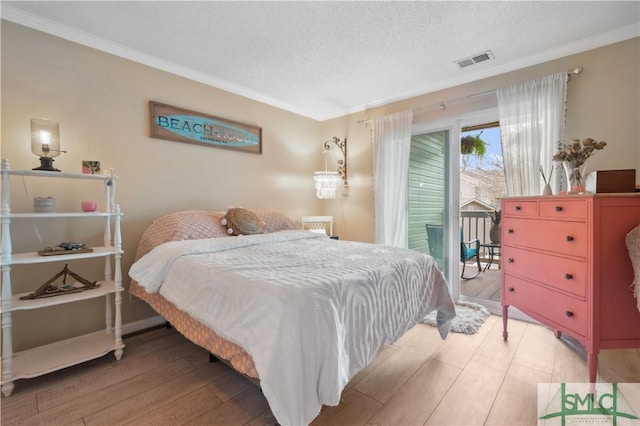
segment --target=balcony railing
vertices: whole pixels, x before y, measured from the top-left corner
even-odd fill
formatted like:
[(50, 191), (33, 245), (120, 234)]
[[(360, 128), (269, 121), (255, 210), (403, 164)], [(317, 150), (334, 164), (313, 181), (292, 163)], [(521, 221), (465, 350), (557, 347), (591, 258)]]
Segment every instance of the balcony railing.
[[(488, 215), (488, 213), (493, 213), (493, 211), (479, 210), (461, 210), (460, 213), (461, 228), (463, 233), (464, 240), (468, 241), (478, 238), (481, 244), (487, 244), (491, 242), (490, 237), (491, 219)], [(487, 253), (481, 253), (481, 259), (486, 259)]]

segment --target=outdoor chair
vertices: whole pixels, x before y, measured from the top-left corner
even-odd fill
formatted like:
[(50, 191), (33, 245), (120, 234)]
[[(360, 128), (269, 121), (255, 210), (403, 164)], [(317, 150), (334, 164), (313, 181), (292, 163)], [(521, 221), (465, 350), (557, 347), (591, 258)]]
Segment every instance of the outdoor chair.
[[(472, 279), (479, 275), (481, 268), (479, 257), (480, 249), (480, 241), (476, 239), (469, 241), (464, 241), (464, 236), (461, 228), (460, 235), (461, 240), (460, 249), (460, 259), (462, 263), (462, 268), (461, 279)], [(441, 265), (444, 257), (443, 252), (444, 241), (443, 236), (443, 226), (439, 225), (425, 224), (430, 255), (435, 258), (437, 262)], [(476, 260), (478, 271), (468, 276), (465, 276), (465, 267), (467, 262), (472, 260)]]
[[(460, 231), (460, 259), (462, 263), (462, 268), (461, 279), (470, 279), (474, 278), (478, 276), (482, 270), (479, 257), (480, 251), (480, 243), (479, 239), (475, 239), (468, 241), (464, 241), (464, 235), (462, 229)], [(465, 267), (468, 262), (474, 260), (474, 257), (477, 264), (478, 270), (471, 275), (465, 277)]]
[(425, 224), (426, 227), (427, 237), (429, 248), (429, 254), (434, 258), (435, 258), (439, 265), (442, 265), (443, 257), (443, 247), (444, 243), (443, 236), (443, 225), (435, 225)]

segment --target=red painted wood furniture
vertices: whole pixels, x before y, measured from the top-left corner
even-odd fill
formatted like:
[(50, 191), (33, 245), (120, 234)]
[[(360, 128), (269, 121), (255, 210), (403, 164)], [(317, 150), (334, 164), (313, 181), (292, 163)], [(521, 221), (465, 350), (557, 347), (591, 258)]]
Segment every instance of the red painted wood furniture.
[(515, 306), (529, 316), (555, 330), (556, 338), (565, 332), (580, 342), (586, 348), (590, 383), (596, 382), (598, 352), (602, 349), (640, 348), (640, 316), (632, 290), (633, 270), (625, 242), (625, 235), (640, 224), (640, 193), (625, 194), (595, 194), (506, 198), (502, 200), (502, 284), (503, 338), (508, 339), (507, 324), (509, 306)]

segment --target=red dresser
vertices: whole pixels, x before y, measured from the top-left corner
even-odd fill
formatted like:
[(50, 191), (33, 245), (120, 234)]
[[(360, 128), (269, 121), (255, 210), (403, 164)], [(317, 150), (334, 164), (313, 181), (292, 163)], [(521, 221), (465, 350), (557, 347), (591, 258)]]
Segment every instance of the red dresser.
[(585, 347), (588, 354), (589, 382), (595, 384), (599, 349), (640, 348), (640, 316), (631, 286), (634, 276), (625, 241), (626, 234), (640, 224), (640, 194), (588, 194), (581, 195), (506, 198), (502, 200), (502, 283), (503, 337), (507, 339), (508, 308), (512, 305), (531, 317), (555, 330), (557, 338), (563, 333), (571, 335)]

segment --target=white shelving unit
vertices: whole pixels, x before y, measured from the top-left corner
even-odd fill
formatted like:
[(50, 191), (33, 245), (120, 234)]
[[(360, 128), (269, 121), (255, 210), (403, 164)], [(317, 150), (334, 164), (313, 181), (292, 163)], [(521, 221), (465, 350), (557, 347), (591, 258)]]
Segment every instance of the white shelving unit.
[[(10, 396), (13, 391), (15, 380), (35, 377), (99, 357), (113, 351), (116, 359), (121, 359), (124, 346), (121, 335), (122, 274), (121, 269), (122, 244), (120, 231), (121, 213), (119, 205), (115, 204), (116, 176), (112, 170), (104, 175), (23, 170), (10, 170), (8, 161), (3, 159), (1, 167), (2, 187), (2, 198), (0, 207), (2, 236), (1, 269), (2, 284), (1, 313), (2, 341), (2, 366), (1, 383), (3, 396)], [(12, 312), (21, 310), (26, 311), (91, 299), (105, 297), (105, 330), (68, 339), (17, 353), (13, 353)], [(70, 212), (50, 213), (10, 213), (9, 180), (12, 176), (31, 176), (41, 178), (80, 179), (102, 183), (104, 187), (106, 212), (85, 213)], [(93, 252), (47, 256), (40, 256), (37, 252), (13, 253), (10, 232), (11, 221), (23, 219), (52, 220), (59, 218), (104, 218), (104, 246), (92, 248)], [(19, 298), (31, 293), (12, 294), (11, 271), (13, 265), (26, 265), (92, 258), (105, 257), (104, 278), (97, 288), (84, 291), (37, 299), (22, 300)]]

